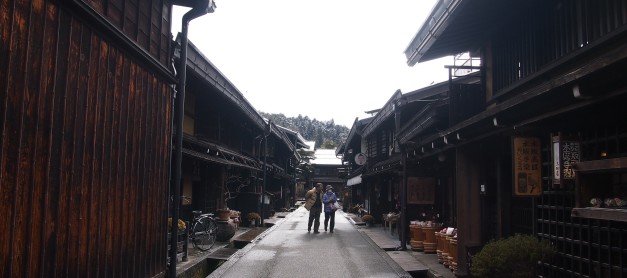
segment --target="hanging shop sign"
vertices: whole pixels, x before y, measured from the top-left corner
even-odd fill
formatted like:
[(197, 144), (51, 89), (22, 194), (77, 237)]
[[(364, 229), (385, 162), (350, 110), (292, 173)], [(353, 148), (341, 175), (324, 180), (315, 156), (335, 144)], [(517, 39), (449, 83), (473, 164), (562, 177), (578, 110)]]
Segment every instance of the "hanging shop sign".
[(355, 155), (355, 163), (360, 166), (365, 164), (367, 159), (367, 156), (363, 153), (359, 153)]
[(514, 187), (513, 191), (515, 196), (539, 196), (542, 194), (541, 171), (541, 146), (540, 139), (536, 137), (514, 137), (513, 141), (514, 177)]
[(436, 179), (431, 177), (407, 177), (407, 204), (435, 204), (435, 189)]
[(552, 136), (552, 147), (551, 151), (553, 164), (552, 171), (552, 175), (553, 185), (557, 187), (562, 187), (569, 183), (574, 182), (576, 175), (575, 176), (574, 164), (580, 161), (581, 149), (579, 141), (572, 138), (567, 138), (561, 134), (554, 136)]

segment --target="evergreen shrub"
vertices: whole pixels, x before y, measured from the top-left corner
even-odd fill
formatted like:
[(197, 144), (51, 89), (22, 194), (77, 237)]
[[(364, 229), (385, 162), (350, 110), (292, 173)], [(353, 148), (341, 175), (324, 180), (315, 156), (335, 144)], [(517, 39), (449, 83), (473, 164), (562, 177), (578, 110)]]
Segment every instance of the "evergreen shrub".
[(534, 277), (540, 261), (548, 259), (555, 254), (555, 249), (547, 240), (538, 240), (535, 236), (518, 234), (508, 238), (491, 241), (482, 248), (472, 259), (471, 274), (476, 277)]

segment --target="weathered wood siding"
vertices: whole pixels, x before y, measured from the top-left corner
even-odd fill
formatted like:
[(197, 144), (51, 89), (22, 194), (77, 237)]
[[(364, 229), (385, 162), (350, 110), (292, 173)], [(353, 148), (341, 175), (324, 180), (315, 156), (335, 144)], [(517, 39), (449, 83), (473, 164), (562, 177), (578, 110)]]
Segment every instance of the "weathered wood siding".
[(71, 0), (67, 0), (86, 4), (103, 17), (118, 29), (122, 31), (129, 39), (133, 41), (140, 47), (146, 51), (163, 65), (169, 66), (171, 56), (169, 52), (171, 41), (171, 9), (172, 5), (170, 0)]
[[(0, 197), (0, 277), (150, 277), (164, 273), (166, 266), (166, 232), (172, 93), (168, 83), (118, 41), (114, 42), (93, 21), (69, 8), (57, 6), (60, 2), (37, 0), (0, 0)], [(164, 64), (169, 61), (167, 47), (148, 34), (137, 34), (136, 41)], [(142, 5), (158, 5), (162, 10), (163, 1), (142, 1)], [(91, 5), (112, 14), (111, 9), (92, 1)], [(164, 26), (151, 27), (150, 32), (161, 34)], [(133, 1), (102, 1), (110, 6), (118, 2), (126, 5)], [(143, 9), (124, 9), (142, 17)], [(127, 25), (119, 25), (128, 34)]]
[(627, 3), (621, 0), (574, 1), (561, 0), (547, 1), (526, 13), (520, 20), (513, 23), (494, 36), (493, 50), (494, 68), (494, 87), (496, 91), (503, 89), (542, 70), (549, 64), (574, 53), (586, 46), (594, 44), (617, 32), (621, 32), (627, 24)]

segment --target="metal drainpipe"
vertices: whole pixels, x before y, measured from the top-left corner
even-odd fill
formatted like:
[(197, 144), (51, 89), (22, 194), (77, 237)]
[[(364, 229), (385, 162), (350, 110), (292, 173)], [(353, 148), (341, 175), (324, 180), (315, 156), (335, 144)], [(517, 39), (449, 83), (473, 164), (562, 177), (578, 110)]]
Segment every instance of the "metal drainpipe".
[(293, 176), (293, 182), (291, 187), (290, 185), (290, 187), (292, 191), (290, 195), (291, 199), (288, 204), (288, 208), (291, 208), (293, 203), (294, 205), (296, 201), (296, 174), (297, 174), (296, 170), (300, 162), (297, 155), (298, 154), (297, 149), (297, 139), (298, 133), (297, 133), (294, 139), (294, 151), (293, 153), (295, 161)]
[(263, 171), (263, 180), (261, 194), (261, 205), (260, 214), (261, 218), (260, 221), (261, 227), (264, 227), (264, 219), (265, 215), (264, 210), (265, 197), (266, 183), (267, 161), (267, 144), (268, 136), (269, 136), (271, 132), (271, 128), (270, 126), (271, 122), (269, 119), (266, 126), (266, 130), (264, 132), (264, 150)]
[(190, 21), (196, 18), (211, 12), (215, 11), (215, 3), (211, 0), (200, 0), (198, 4), (185, 14), (182, 19), (181, 51), (179, 63), (179, 90), (176, 96), (175, 104), (177, 109), (174, 120), (176, 127), (176, 143), (174, 159), (175, 161), (174, 182), (172, 206), (173, 210), (172, 215), (172, 223), (169, 255), (170, 257), (170, 265), (167, 276), (172, 278), (176, 277), (177, 249), (177, 245), (176, 236), (178, 232), (178, 227), (180, 200), (181, 196), (180, 191), (182, 171), (182, 149), (184, 110), (186, 83), (186, 67), (188, 39), (188, 26)]

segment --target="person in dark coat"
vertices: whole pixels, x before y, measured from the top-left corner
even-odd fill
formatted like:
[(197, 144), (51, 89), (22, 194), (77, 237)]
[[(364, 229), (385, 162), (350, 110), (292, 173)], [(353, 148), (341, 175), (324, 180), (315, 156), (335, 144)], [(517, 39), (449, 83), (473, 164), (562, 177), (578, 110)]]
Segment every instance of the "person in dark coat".
[(308, 229), (310, 233), (313, 222), (314, 229), (314, 233), (319, 233), (320, 219), (320, 215), (322, 211), (322, 196), (321, 196), (323, 184), (318, 182), (315, 187), (307, 192), (305, 196), (306, 201), (305, 206), (306, 209), (309, 210)]
[(337, 199), (336, 195), (333, 191), (333, 187), (330, 185), (326, 185), (326, 191), (323, 196), (322, 201), (324, 205), (324, 214), (325, 212), (324, 225), (325, 231), (327, 231), (327, 226), (329, 229), (329, 233), (333, 233), (335, 221), (335, 211), (339, 208), (335, 207)]

